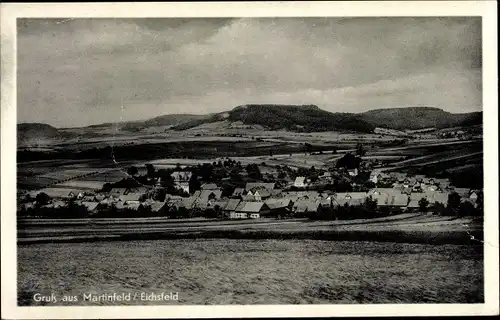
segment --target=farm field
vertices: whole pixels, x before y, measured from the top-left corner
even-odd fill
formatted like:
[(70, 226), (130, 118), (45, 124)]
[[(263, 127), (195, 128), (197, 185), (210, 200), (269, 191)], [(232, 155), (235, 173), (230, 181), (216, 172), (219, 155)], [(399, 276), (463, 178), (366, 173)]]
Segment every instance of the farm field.
[[(216, 161), (224, 157), (229, 157), (245, 165), (254, 163), (259, 164), (266, 163), (261, 167), (264, 173), (273, 173), (277, 165), (286, 165), (295, 169), (301, 167), (327, 168), (335, 165), (336, 161), (355, 146), (355, 138), (376, 139), (376, 135), (351, 135), (332, 132), (324, 133), (294, 133), (288, 137), (279, 131), (262, 131), (263, 140), (259, 141), (249, 139), (251, 131), (243, 130), (247, 135), (243, 143), (239, 144), (237, 154), (232, 151), (234, 137), (204, 136), (182, 137), (187, 133), (178, 133), (170, 139), (187, 141), (170, 144), (149, 144), (148, 140), (135, 140), (141, 145), (125, 145), (101, 152), (106, 157), (75, 160), (71, 159), (62, 159), (22, 162), (18, 164), (18, 188), (21, 192), (25, 190), (45, 190), (57, 195), (71, 191), (77, 192), (95, 189), (107, 182), (115, 182), (125, 177), (124, 171), (119, 170), (118, 166), (125, 167), (134, 164), (143, 170), (144, 164), (151, 163), (159, 168), (174, 168), (178, 163), (181, 167)], [(444, 139), (440, 141), (413, 140), (404, 146), (381, 146), (382, 139), (375, 144), (367, 144), (364, 159), (382, 161), (379, 170), (404, 170), (410, 168), (435, 167), (437, 171), (448, 169), (452, 172), (472, 168), (482, 163), (482, 140), (461, 141), (454, 139)], [(317, 146), (319, 141), (328, 141), (319, 148), (323, 148), (321, 152), (305, 153), (301, 144), (306, 141)], [(196, 159), (189, 159), (184, 154), (196, 154)], [(143, 154), (151, 154), (150, 159), (140, 159)], [(334, 147), (339, 149), (336, 154), (331, 154)], [(130, 138), (134, 135), (122, 137)]]
[(439, 243), (471, 243), (470, 235), (474, 235), (475, 239), (482, 239), (482, 223), (471, 218), (460, 218), (435, 216), (412, 213), (372, 219), (325, 221), (311, 221), (304, 219), (277, 220), (273, 219), (245, 220), (231, 220), (219, 221), (215, 220), (183, 221), (164, 219), (76, 219), (64, 219), (45, 221), (41, 220), (25, 219), (18, 221), (18, 242), (24, 243), (73, 240), (78, 241), (106, 239), (110, 238), (121, 239), (148, 238), (152, 239), (171, 238), (217, 238), (221, 237), (252, 238), (300, 237), (314, 239), (360, 239), (367, 236), (379, 241)]
[(82, 299), (82, 292), (98, 294), (107, 293), (178, 292), (180, 301), (130, 301), (123, 304), (189, 304), (213, 305), (228, 304), (325, 304), (416, 303), (480, 303), (484, 301), (483, 290), (483, 260), (482, 245), (439, 245), (368, 242), (363, 241), (339, 242), (312, 240), (263, 240), (200, 239), (196, 240), (168, 240), (63, 244), (53, 243), (18, 246), (18, 305), (33, 305), (32, 297), (34, 293), (77, 295), (81, 297), (77, 303), (59, 302), (50, 305), (118, 305), (114, 302), (91, 303)]

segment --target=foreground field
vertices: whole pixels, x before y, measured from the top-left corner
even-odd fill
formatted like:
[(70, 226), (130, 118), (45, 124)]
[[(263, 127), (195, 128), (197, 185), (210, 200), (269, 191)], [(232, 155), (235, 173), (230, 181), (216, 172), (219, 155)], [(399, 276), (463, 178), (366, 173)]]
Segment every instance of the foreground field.
[[(32, 300), (35, 293), (79, 296), (79, 302), (40, 303), (45, 305), (190, 304), (312, 304), (363, 303), (476, 303), (483, 302), (483, 254), (481, 245), (437, 245), (355, 242), (339, 242), (307, 240), (225, 240), (173, 240), (81, 243), (77, 244), (37, 244), (18, 247), (18, 304), (23, 305), (41, 305)], [(179, 293), (179, 301), (162, 301), (96, 302), (82, 301), (83, 293), (88, 292), (96, 294), (111, 293), (167, 293), (172, 291)]]
[(472, 236), (476, 239), (482, 239), (482, 223), (472, 218), (458, 218), (414, 213), (410, 213), (386, 217), (370, 219), (327, 221), (310, 221), (306, 219), (296, 219), (278, 220), (274, 219), (240, 220), (177, 220), (161, 218), (113, 219), (19, 219), (18, 224), (18, 242), (23, 244), (47, 242), (72, 242), (114, 240), (130, 240), (220, 238), (247, 239), (299, 239), (386, 241), (392, 242), (438, 244), (473, 244), (478, 240), (472, 240)]

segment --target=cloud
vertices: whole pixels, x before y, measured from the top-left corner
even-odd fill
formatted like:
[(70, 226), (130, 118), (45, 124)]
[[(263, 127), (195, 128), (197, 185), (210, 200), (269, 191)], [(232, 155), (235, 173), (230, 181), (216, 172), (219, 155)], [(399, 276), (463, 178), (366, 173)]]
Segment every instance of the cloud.
[[(169, 113), (198, 113), (224, 111), (244, 103), (313, 103), (325, 109), (358, 112), (373, 108), (412, 105), (432, 105), (453, 112), (481, 110), (481, 18), (330, 18), (158, 19), (76, 19), (61, 23), (53, 19), (31, 19), (18, 21), (18, 122), (44, 122), (59, 126), (76, 126), (104, 122), (141, 119)], [(122, 97), (128, 107), (122, 112), (120, 106)]]

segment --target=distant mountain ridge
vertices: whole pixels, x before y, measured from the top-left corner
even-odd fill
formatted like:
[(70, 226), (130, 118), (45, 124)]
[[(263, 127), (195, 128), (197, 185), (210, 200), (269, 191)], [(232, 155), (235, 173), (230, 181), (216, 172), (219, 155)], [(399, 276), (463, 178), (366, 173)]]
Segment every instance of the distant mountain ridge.
[(404, 108), (399, 108), (377, 109), (368, 111), (360, 114), (364, 120), (377, 127), (400, 130), (410, 129), (411, 130), (421, 129), (429, 127), (434, 127), (439, 129), (448, 127), (467, 126), (482, 124), (482, 112), (476, 112), (456, 114), (448, 112), (438, 108), (432, 107), (406, 107)]
[[(146, 128), (157, 127), (167, 127), (174, 130), (184, 130), (196, 127), (200, 125), (221, 121), (240, 122), (246, 125), (258, 125), (270, 130), (283, 130), (304, 132), (323, 131), (347, 131), (365, 133), (373, 132), (376, 127), (399, 130), (415, 130), (432, 127), (441, 128), (479, 125), (482, 124), (482, 112), (477, 112), (454, 114), (435, 107), (415, 107), (376, 109), (361, 113), (334, 113), (321, 109), (315, 105), (248, 104), (239, 106), (229, 111), (206, 115), (178, 114), (164, 115), (141, 121), (131, 121), (118, 123), (119, 130), (132, 131), (139, 131)], [(44, 123), (22, 123), (17, 125), (17, 137), (19, 142), (33, 141), (48, 139), (63, 139), (71, 134)], [(81, 128), (82, 129), (100, 129), (111, 128), (116, 124), (110, 123), (104, 123)]]
[(360, 132), (373, 132), (374, 126), (362, 119), (359, 115), (350, 113), (332, 113), (324, 110), (314, 105), (296, 105), (251, 104), (239, 106), (230, 111), (218, 113), (204, 119), (200, 119), (184, 123), (180, 125), (173, 127), (174, 130), (183, 130), (192, 128), (204, 123), (222, 121), (226, 120), (232, 122), (240, 121), (246, 125), (260, 125), (270, 130), (282, 130), (311, 132), (316, 131), (327, 131), (342, 130)]

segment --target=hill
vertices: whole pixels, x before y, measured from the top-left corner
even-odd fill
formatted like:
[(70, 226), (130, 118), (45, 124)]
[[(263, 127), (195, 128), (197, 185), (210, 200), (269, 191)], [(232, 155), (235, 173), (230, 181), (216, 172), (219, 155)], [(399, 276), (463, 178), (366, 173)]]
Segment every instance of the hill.
[[(167, 115), (160, 116), (146, 120), (132, 121), (127, 121), (118, 123), (118, 129), (126, 131), (139, 131), (143, 129), (152, 127), (173, 126), (179, 125), (183, 123), (191, 121), (208, 117), (208, 115), (179, 114), (171, 114)], [(101, 124), (91, 125), (85, 128), (98, 129), (103, 129), (112, 128), (117, 124), (113, 123), (103, 123)]]
[(61, 137), (61, 133), (55, 128), (47, 124), (41, 123), (22, 123), (17, 125), (17, 140), (19, 144), (35, 144), (44, 141), (48, 140), (57, 139)]
[(405, 108), (395, 108), (371, 110), (360, 114), (361, 118), (365, 121), (376, 127), (400, 130), (408, 129), (413, 130), (431, 127), (439, 128), (467, 126), (482, 124), (482, 112), (478, 112), (459, 114), (455, 114), (444, 111), (438, 108), (428, 107), (407, 107)]
[(331, 131), (342, 131), (371, 132), (376, 128), (359, 117), (359, 115), (347, 113), (332, 113), (321, 109), (314, 105), (257, 105), (256, 104), (239, 106), (230, 111), (216, 114), (184, 123), (180, 125), (173, 127), (174, 130), (183, 130), (192, 128), (200, 125), (206, 123), (221, 121), (240, 122), (246, 125), (260, 125), (270, 130), (284, 130), (308, 132)]

